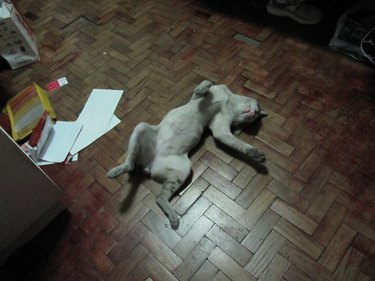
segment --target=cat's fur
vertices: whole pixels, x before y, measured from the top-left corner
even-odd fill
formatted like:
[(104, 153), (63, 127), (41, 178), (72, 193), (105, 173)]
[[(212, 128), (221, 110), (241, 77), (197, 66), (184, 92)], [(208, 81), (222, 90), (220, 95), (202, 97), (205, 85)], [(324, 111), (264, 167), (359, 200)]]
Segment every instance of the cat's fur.
[(199, 141), (206, 126), (210, 128), (215, 139), (261, 163), (265, 162), (265, 155), (257, 149), (237, 138), (231, 132), (231, 127), (251, 123), (259, 117), (266, 114), (252, 98), (233, 94), (225, 85), (214, 85), (209, 81), (205, 80), (195, 88), (192, 98), (188, 103), (170, 111), (159, 124), (155, 126), (147, 123), (141, 123), (136, 126), (129, 140), (127, 159), (124, 163), (111, 169), (107, 175), (111, 179), (125, 172), (131, 172), (136, 165), (142, 166), (144, 172), (150, 175), (152, 179), (162, 184), (163, 188), (160, 194), (156, 197), (156, 201), (169, 218), (172, 228), (177, 230), (179, 223), (179, 217), (169, 202), (172, 196), (181, 186), (190, 174), (191, 168), (191, 163), (188, 157), (189, 152)]

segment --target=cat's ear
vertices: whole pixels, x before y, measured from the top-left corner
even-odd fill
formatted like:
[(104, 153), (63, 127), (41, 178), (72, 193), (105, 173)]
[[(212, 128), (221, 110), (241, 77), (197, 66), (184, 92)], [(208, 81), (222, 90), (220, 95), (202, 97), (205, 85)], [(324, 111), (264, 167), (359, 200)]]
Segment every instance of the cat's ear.
[(259, 106), (259, 111), (260, 109), (259, 113), (259, 117), (261, 118), (265, 118), (264, 117), (268, 116), (268, 114), (263, 108)]

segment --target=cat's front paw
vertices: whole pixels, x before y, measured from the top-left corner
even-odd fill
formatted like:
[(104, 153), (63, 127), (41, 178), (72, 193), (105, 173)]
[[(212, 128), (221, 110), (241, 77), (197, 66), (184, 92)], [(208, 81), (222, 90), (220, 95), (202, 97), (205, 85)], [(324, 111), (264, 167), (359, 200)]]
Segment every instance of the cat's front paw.
[(247, 151), (247, 155), (249, 156), (256, 161), (262, 164), (265, 163), (266, 159), (265, 154), (261, 151), (255, 148), (252, 148)]

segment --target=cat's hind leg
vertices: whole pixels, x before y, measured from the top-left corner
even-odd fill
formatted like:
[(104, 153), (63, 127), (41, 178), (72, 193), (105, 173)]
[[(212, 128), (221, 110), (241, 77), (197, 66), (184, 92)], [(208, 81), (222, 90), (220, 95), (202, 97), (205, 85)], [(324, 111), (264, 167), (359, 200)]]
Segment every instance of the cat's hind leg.
[(192, 99), (199, 98), (207, 94), (208, 93), (210, 88), (213, 84), (212, 82), (208, 80), (204, 80), (194, 89)]
[(129, 140), (128, 149), (128, 154), (125, 162), (109, 170), (106, 177), (114, 178), (120, 175), (120, 174), (130, 172), (134, 170), (135, 163), (139, 153), (140, 147), (142, 144), (142, 139), (150, 135), (150, 130), (153, 130), (150, 124), (144, 123), (139, 123), (135, 128)]
[(176, 212), (172, 206), (169, 201), (174, 193), (180, 188), (185, 181), (189, 175), (191, 170), (191, 163), (186, 154), (182, 156), (169, 156), (160, 158), (155, 161), (153, 170), (151, 172), (151, 176), (154, 180), (162, 183), (162, 190), (159, 195), (156, 196), (156, 202), (166, 215), (168, 216), (172, 229), (177, 229), (179, 225), (179, 218)]

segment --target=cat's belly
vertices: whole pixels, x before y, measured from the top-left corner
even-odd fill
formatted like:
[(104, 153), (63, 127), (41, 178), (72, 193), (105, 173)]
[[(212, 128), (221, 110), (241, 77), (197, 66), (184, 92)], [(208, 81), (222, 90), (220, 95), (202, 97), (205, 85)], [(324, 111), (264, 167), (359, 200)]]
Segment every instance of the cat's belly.
[(159, 127), (156, 142), (156, 153), (162, 155), (185, 154), (189, 152), (199, 141), (207, 121), (205, 116), (194, 108), (187, 108), (174, 110), (164, 118)]
[(156, 148), (156, 153), (159, 155), (180, 155), (188, 153), (194, 146), (198, 144), (201, 137), (203, 131), (203, 127), (195, 128), (188, 129), (182, 129), (168, 130), (168, 132), (159, 132), (157, 139)]

